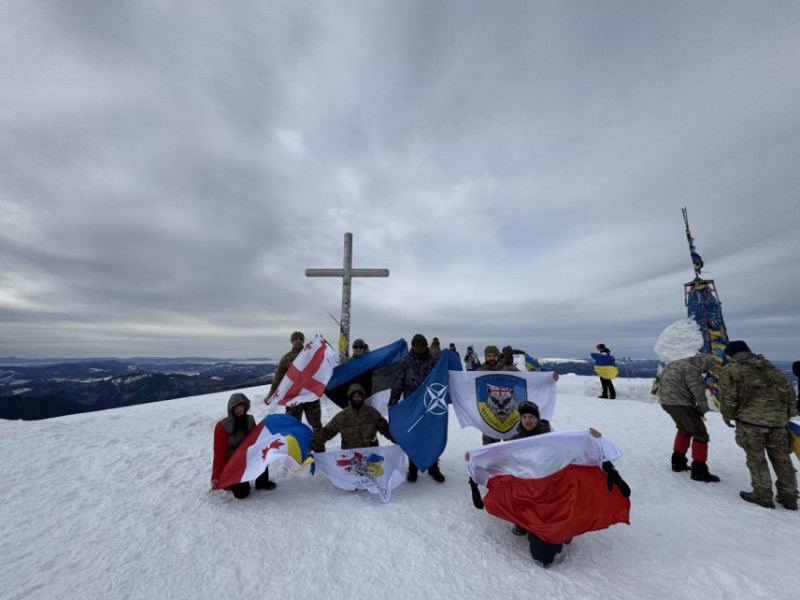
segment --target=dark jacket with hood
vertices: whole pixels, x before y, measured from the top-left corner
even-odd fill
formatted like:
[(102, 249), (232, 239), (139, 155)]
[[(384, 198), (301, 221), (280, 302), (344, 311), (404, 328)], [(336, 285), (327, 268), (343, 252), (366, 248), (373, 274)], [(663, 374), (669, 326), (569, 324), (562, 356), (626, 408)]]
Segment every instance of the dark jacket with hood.
[(410, 352), (400, 361), (399, 370), (393, 382), (390, 397), (389, 404), (393, 405), (399, 402), (401, 395), (406, 398), (414, 392), (419, 387), (436, 364), (436, 360), (431, 355), (430, 351), (426, 348), (420, 351), (413, 347)]
[(316, 444), (322, 445), (337, 435), (341, 434), (341, 448), (346, 449), (378, 446), (377, 432), (379, 432), (390, 441), (395, 442), (390, 432), (388, 423), (378, 410), (362, 403), (358, 406), (354, 405), (351, 398), (354, 392), (360, 392), (365, 399), (365, 389), (359, 384), (355, 383), (350, 386), (347, 394), (349, 406), (335, 415), (330, 422), (315, 434), (314, 439)]
[[(227, 406), (228, 416), (219, 421), (215, 427), (213, 448), (214, 452), (211, 477), (212, 481), (218, 479), (228, 461), (236, 448), (240, 445), (247, 435), (255, 426), (255, 418), (248, 413), (251, 404), (247, 396), (241, 393), (235, 393), (230, 396)], [(245, 407), (245, 413), (238, 419), (233, 413), (234, 407), (242, 403)]]

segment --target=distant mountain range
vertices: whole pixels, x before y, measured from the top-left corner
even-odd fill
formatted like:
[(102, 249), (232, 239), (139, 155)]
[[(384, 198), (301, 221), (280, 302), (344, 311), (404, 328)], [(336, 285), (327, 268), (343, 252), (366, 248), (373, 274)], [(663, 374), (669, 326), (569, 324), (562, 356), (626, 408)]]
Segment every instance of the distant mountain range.
[(6, 359), (0, 359), (0, 418), (34, 420), (84, 412), (141, 404), (189, 396), (270, 384), (276, 368), (276, 361), (268, 359), (235, 361), (201, 358), (160, 359), (156, 358), (120, 359), (109, 358), (53, 362), (49, 360), (34, 361), (15, 359), (12, 364)]
[[(194, 357), (172, 358), (143, 357), (127, 359), (108, 358), (96, 359), (30, 359), (0, 358), (0, 418), (34, 420), (119, 407), (271, 384), (277, 364), (276, 360), (258, 358), (239, 360)], [(594, 375), (594, 363), (588, 360), (547, 358), (539, 360), (543, 369), (561, 374)], [(616, 359), (620, 377), (641, 378), (654, 378), (659, 367), (655, 359), (627, 359)], [(774, 361), (793, 380), (790, 362)]]

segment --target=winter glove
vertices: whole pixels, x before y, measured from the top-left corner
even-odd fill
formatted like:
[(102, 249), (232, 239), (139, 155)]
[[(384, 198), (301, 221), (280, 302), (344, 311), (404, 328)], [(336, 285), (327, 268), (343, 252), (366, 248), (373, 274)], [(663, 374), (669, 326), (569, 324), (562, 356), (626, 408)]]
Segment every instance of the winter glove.
[(607, 487), (609, 492), (611, 492), (615, 483), (619, 489), (624, 498), (630, 498), (631, 490), (627, 483), (623, 480), (610, 461), (606, 461), (602, 464), (602, 468), (607, 474)]
[(469, 480), (469, 484), (471, 488), (472, 498), (473, 504), (475, 508), (480, 510), (484, 508), (484, 506), (480, 492), (478, 488), (478, 484), (470, 477)]

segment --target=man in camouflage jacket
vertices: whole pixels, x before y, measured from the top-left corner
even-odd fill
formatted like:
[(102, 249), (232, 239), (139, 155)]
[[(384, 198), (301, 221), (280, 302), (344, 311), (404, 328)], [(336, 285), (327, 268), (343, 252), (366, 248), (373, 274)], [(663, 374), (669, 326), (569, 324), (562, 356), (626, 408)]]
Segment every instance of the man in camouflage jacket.
[(349, 386), (347, 394), (349, 406), (335, 415), (328, 424), (315, 434), (314, 439), (316, 444), (324, 447), (325, 443), (337, 435), (341, 434), (341, 448), (346, 449), (378, 446), (377, 433), (380, 432), (384, 437), (393, 442), (394, 440), (390, 433), (388, 423), (377, 409), (363, 404), (366, 396), (364, 388), (358, 382)]
[[(415, 334), (412, 339), (410, 352), (400, 362), (399, 368), (392, 385), (389, 402), (390, 407), (395, 405), (399, 402), (401, 397), (408, 398), (423, 382), (436, 365), (436, 361), (431, 355), (427, 340), (422, 334)], [(438, 460), (426, 471), (436, 481), (440, 483), (445, 482), (445, 477), (439, 470)], [(418, 467), (409, 459), (409, 468), (407, 474), (407, 480), (412, 483), (416, 481), (418, 476)]]
[[(288, 370), (303, 348), (304, 342), (304, 333), (295, 330), (290, 337), (290, 341), (292, 345), (292, 349), (283, 356), (280, 361), (276, 370), (270, 390), (266, 397), (265, 401), (274, 394)], [(303, 403), (291, 407), (287, 406), (285, 412), (302, 422), (303, 413), (305, 413), (307, 422), (311, 426), (314, 433), (318, 432), (322, 428), (321, 413), (321, 407), (319, 399), (315, 401)], [(324, 444), (320, 445), (315, 442), (312, 447), (314, 451), (325, 452)]]
[(709, 409), (705, 391), (704, 374), (710, 371), (714, 364), (714, 357), (709, 354), (699, 354), (692, 357), (671, 361), (661, 374), (658, 392), (659, 403), (672, 419), (677, 429), (671, 461), (673, 471), (678, 472), (690, 470), (686, 454), (691, 444), (692, 455), (691, 476), (692, 480), (704, 482), (718, 482), (719, 478), (708, 471), (707, 462), (709, 436), (703, 416)]
[(785, 374), (760, 355), (753, 354), (745, 342), (739, 340), (728, 343), (725, 350), (731, 361), (721, 370), (720, 387), (722, 394), (722, 416), (727, 425), (733, 427), (732, 420), (736, 423), (736, 443), (745, 450), (747, 466), (750, 472), (753, 492), (740, 491), (740, 498), (767, 508), (775, 508), (772, 498), (772, 482), (765, 452), (776, 474), (777, 499), (786, 509), (797, 510), (798, 497), (796, 472), (791, 462), (791, 438), (787, 425), (788, 420), (795, 415), (796, 397), (793, 389)]

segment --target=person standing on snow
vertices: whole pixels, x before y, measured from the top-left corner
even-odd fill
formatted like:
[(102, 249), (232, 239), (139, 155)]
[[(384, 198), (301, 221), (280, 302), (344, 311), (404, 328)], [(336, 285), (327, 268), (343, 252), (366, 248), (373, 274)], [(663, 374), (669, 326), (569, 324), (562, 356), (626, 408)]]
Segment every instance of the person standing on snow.
[(767, 508), (775, 508), (772, 495), (772, 481), (767, 461), (767, 457), (776, 474), (777, 501), (789, 510), (798, 510), (798, 496), (796, 472), (791, 461), (791, 435), (787, 427), (788, 420), (796, 414), (797, 399), (791, 384), (785, 374), (762, 356), (753, 354), (744, 341), (736, 340), (729, 343), (724, 350), (730, 361), (721, 371), (719, 380), (722, 399), (721, 411), (725, 424), (736, 429), (736, 442), (745, 452), (747, 466), (750, 472), (752, 491), (741, 491), (739, 495), (743, 500)]
[[(432, 356), (426, 339), (423, 335), (418, 333), (413, 336), (411, 344), (411, 351), (400, 362), (399, 369), (392, 385), (389, 402), (389, 406), (394, 406), (399, 402), (401, 397), (408, 398), (423, 382), (427, 376), (435, 367), (436, 361)], [(438, 458), (427, 472), (436, 482), (441, 483), (445, 481), (445, 476), (440, 472)], [(419, 468), (409, 459), (409, 467), (406, 480), (412, 483), (417, 481)]]
[(468, 346), (466, 354), (464, 360), (466, 371), (473, 371), (477, 370), (481, 367), (481, 363), (477, 356), (474, 352), (474, 348), (472, 346)]
[[(714, 357), (709, 354), (699, 354), (692, 357), (675, 360), (668, 363), (660, 376), (658, 395), (660, 405), (672, 419), (677, 429), (674, 441), (671, 462), (672, 471), (677, 472), (691, 470), (691, 480), (704, 482), (720, 482), (719, 477), (710, 473), (707, 466), (707, 461), (709, 436), (703, 417), (709, 410), (705, 389), (704, 374), (709, 372), (715, 364)], [(687, 454), (691, 444), (693, 462), (689, 467)]]
[[(304, 342), (305, 338), (303, 332), (296, 331), (291, 334), (290, 339), (292, 346), (291, 350), (282, 357), (276, 370), (270, 390), (265, 399), (265, 404), (275, 392), (294, 361), (303, 349)], [(304, 413), (307, 421), (315, 434), (322, 428), (320, 399), (314, 401), (302, 403), (295, 406), (287, 406), (285, 412), (291, 416), (302, 422), (302, 417)], [(313, 444), (313, 451), (325, 452), (324, 445)]]
[[(604, 344), (601, 343), (596, 345), (597, 353), (590, 353), (595, 362), (596, 366), (612, 366), (615, 364), (615, 360), (610, 351)], [(610, 399), (615, 399), (615, 389), (611, 379), (609, 378), (600, 377), (602, 391), (599, 398)]]

